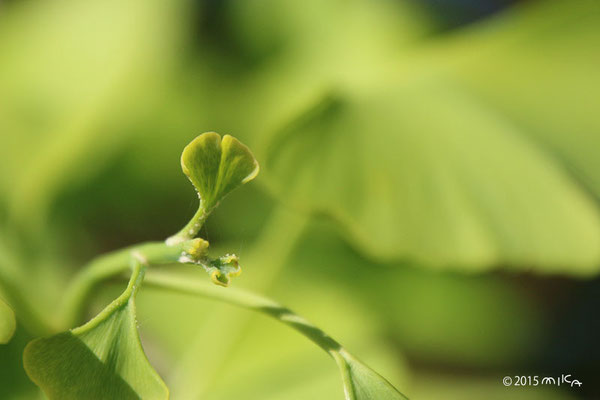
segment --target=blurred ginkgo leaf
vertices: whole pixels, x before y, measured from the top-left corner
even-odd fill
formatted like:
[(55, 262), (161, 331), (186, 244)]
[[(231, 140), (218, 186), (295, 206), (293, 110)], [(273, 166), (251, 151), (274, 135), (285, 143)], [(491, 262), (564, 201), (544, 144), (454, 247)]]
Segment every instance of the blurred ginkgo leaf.
[(536, 269), (543, 272), (564, 272), (583, 275), (596, 272), (600, 259), (600, 222), (595, 204), (556, 161), (524, 136), (518, 126), (478, 102), (450, 81), (429, 76), (427, 81), (400, 84), (390, 87), (330, 96), (318, 106), (302, 115), (273, 137), (265, 162), (267, 175), (275, 189), (283, 199), (311, 210), (333, 215), (343, 226), (355, 245), (380, 259), (409, 258), (438, 266), (459, 266), (478, 271), (499, 265)]
[(600, 194), (600, 160), (596, 151), (600, 146), (600, 119), (597, 114), (600, 107), (600, 52), (596, 49), (600, 38), (600, 8), (597, 3), (589, 1), (574, 3), (562, 1), (540, 2), (528, 2), (494, 19), (465, 30), (459, 34), (441, 40), (434, 49), (434, 63), (449, 65), (453, 75), (481, 100), (512, 120), (530, 137), (542, 145), (598, 197)]
[(0, 298), (0, 344), (4, 344), (8, 342), (12, 337), (14, 333), (16, 326), (16, 322), (14, 313), (12, 309)]

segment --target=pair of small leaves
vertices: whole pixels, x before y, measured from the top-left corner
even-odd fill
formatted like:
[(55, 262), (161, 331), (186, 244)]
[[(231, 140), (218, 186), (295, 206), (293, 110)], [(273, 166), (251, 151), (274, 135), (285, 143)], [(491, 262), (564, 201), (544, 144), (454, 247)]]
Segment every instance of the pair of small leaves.
[(212, 132), (207, 132), (200, 135), (184, 148), (181, 158), (181, 166), (184, 173), (194, 185), (200, 199), (199, 209), (195, 215), (181, 231), (167, 240), (168, 245), (194, 238), (202, 226), (205, 220), (212, 211), (226, 195), (239, 186), (250, 181), (256, 177), (259, 171), (259, 164), (248, 148), (236, 139), (229, 135), (224, 135), (222, 139), (219, 134)]
[(256, 177), (259, 171), (258, 163), (248, 148), (232, 136), (226, 135), (221, 139), (220, 135), (214, 132), (208, 132), (200, 135), (184, 148), (181, 158), (182, 170), (188, 177), (195, 187), (200, 197), (202, 206), (209, 213), (219, 202), (225, 196), (240, 185), (250, 181)]
[(0, 344), (4, 344), (9, 342), (13, 335), (16, 328), (16, 322), (14, 313), (12, 309), (0, 298)]
[(139, 265), (135, 268), (126, 290), (91, 321), (80, 327), (46, 338), (36, 339), (28, 344), (24, 352), (24, 364), (27, 374), (45, 393), (51, 399), (139, 399), (163, 400), (168, 398), (168, 389), (158, 374), (149, 363), (142, 348), (137, 328), (134, 298), (143, 277), (143, 272)]

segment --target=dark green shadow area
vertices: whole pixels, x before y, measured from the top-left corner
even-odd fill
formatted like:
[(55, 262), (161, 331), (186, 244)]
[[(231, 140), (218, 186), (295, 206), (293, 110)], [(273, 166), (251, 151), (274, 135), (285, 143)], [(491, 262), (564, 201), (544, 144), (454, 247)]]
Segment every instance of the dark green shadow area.
[(65, 332), (46, 338), (42, 338), (31, 341), (26, 347), (23, 354), (24, 367), (29, 377), (43, 390), (50, 400), (78, 400), (82, 399), (91, 400), (117, 399), (121, 400), (140, 399), (134, 390), (122, 378), (100, 361), (92, 351), (79, 339), (70, 332)]
[(22, 324), (19, 324), (11, 341), (7, 344), (0, 345), (0, 399), (4, 399), (21, 398), (26, 399), (33, 398), (38, 391), (36, 387), (27, 376), (21, 367), (23, 351), (27, 343), (34, 337), (23, 328)]

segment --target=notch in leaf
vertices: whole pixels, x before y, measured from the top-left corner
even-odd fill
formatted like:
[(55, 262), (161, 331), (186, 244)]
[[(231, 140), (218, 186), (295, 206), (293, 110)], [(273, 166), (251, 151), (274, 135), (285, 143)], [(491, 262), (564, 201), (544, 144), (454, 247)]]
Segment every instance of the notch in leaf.
[(139, 399), (162, 400), (169, 399), (168, 389), (158, 374), (149, 363), (144, 353), (137, 329), (134, 298), (143, 278), (144, 269), (139, 260), (134, 259), (132, 276), (125, 291), (92, 320), (80, 327), (50, 337), (33, 340), (26, 346), (23, 357), (25, 369), (28, 375), (44, 392), (49, 399), (71, 400), (86, 399), (94, 400), (109, 399)]
[(208, 216), (224, 197), (237, 187), (255, 178), (259, 171), (259, 164), (251, 152), (246, 146), (230, 135), (221, 136), (214, 132), (208, 132), (200, 135), (184, 148), (181, 158), (181, 165), (184, 173), (194, 185), (200, 199), (198, 211), (181, 231), (167, 240), (167, 244), (173, 244), (194, 238)]

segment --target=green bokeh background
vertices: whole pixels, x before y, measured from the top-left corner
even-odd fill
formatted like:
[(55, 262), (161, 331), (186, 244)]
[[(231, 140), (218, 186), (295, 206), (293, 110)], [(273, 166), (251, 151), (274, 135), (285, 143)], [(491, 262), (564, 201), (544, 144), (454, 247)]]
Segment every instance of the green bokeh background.
[[(269, 295), (315, 322), (413, 399), (559, 399), (598, 398), (600, 266), (600, 7), (596, 1), (546, 1), (256, 0), (252, 1), (64, 0), (12, 0), (0, 4), (0, 295), (16, 311), (18, 327), (12, 342), (0, 346), (0, 399), (43, 398), (24, 373), (20, 356), (27, 341), (44, 333), (31, 314), (52, 322), (69, 278), (88, 260), (101, 253), (146, 240), (162, 240), (180, 229), (197, 207), (194, 191), (180, 170), (179, 159), (183, 147), (204, 130), (232, 134), (252, 148), (262, 167), (259, 177), (224, 200), (202, 232), (215, 254), (235, 252), (245, 273), (232, 284)], [(147, 355), (171, 389), (173, 399), (342, 399), (342, 388), (335, 365), (309, 341), (277, 323), (225, 305), (146, 289), (138, 297), (139, 323)], [(583, 387), (505, 388), (500, 380), (506, 375), (557, 376), (569, 374), (583, 382)], [(112, 300), (123, 286), (109, 283), (95, 299), (89, 315)]]

